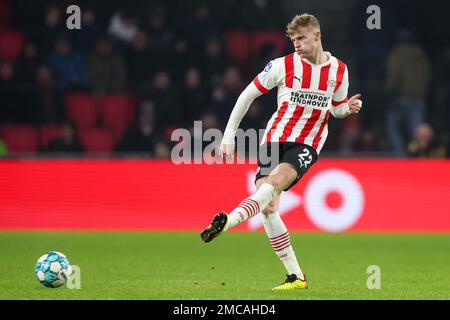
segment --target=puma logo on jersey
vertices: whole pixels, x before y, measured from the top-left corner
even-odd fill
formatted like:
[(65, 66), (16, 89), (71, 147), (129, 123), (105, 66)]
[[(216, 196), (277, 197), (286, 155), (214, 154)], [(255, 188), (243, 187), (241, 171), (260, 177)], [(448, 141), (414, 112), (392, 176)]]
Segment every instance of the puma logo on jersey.
[(332, 87), (332, 88), (336, 86), (336, 81), (334, 80), (329, 80), (327, 83), (328, 87)]

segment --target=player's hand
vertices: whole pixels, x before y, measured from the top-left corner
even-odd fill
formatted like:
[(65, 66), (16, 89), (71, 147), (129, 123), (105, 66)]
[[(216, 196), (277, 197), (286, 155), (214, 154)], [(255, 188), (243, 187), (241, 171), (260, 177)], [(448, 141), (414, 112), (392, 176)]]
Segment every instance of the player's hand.
[(234, 154), (235, 144), (236, 143), (228, 144), (222, 143), (220, 146), (219, 153), (220, 157), (225, 158), (225, 159), (232, 158)]
[(352, 113), (359, 113), (362, 107), (362, 100), (358, 99), (361, 97), (361, 94), (357, 94), (353, 96), (348, 100), (349, 110)]

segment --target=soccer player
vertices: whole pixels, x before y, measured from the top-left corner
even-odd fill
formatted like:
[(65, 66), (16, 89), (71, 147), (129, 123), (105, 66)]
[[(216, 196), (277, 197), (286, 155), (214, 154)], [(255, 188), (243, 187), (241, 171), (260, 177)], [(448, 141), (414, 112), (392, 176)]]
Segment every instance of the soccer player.
[[(295, 52), (269, 62), (263, 71), (259, 73), (240, 95), (230, 116), (219, 151), (223, 156), (230, 157), (234, 154), (235, 143), (234, 139), (238, 126), (254, 99), (278, 86), (277, 103), (278, 107), (268, 123), (262, 139), (258, 160), (258, 167), (255, 180), (257, 192), (241, 201), (236, 208), (229, 213), (221, 212), (214, 216), (210, 225), (202, 231), (201, 237), (204, 242), (209, 242), (217, 236), (261, 212), (265, 229), (273, 249), (283, 263), (287, 273), (287, 278), (284, 283), (272, 289), (278, 290), (307, 289), (307, 280), (299, 265), (290, 241), (289, 233), (279, 214), (280, 192), (290, 190), (316, 161), (327, 137), (327, 123), (330, 112), (335, 118), (343, 118), (351, 114), (359, 112), (362, 106), (359, 93), (348, 99), (347, 95), (349, 83), (347, 66), (340, 60), (323, 50), (319, 22), (312, 14), (296, 15), (287, 26), (286, 32), (293, 44)], [(266, 163), (261, 160), (262, 149), (267, 153), (279, 151), (274, 163)]]

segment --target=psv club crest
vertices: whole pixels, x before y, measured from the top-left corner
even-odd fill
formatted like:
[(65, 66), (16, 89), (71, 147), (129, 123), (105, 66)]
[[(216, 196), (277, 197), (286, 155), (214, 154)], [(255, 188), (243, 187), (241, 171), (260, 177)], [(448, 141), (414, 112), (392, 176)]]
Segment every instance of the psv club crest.
[(327, 84), (328, 86), (329, 87), (334, 88), (336, 85), (336, 81), (334, 80), (328, 80)]

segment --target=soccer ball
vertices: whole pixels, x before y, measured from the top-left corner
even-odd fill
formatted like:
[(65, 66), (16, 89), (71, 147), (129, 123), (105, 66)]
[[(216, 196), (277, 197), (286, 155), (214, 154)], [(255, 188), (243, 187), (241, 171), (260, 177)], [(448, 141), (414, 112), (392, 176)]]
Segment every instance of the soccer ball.
[(46, 287), (55, 288), (65, 284), (68, 278), (72, 272), (72, 268), (67, 257), (63, 254), (59, 252), (55, 251), (50, 251), (39, 258), (35, 266), (35, 274), (39, 282)]

